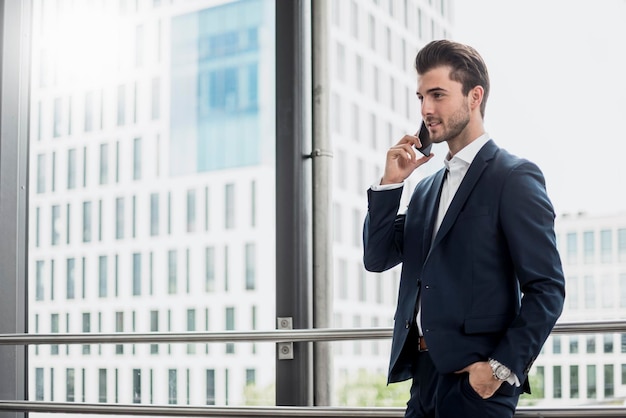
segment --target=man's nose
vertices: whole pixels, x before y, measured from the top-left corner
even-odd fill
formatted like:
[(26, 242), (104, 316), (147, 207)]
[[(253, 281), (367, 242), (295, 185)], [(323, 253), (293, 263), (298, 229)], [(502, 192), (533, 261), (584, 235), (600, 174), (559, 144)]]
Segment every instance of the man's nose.
[(432, 101), (425, 97), (422, 101), (421, 104), (421, 112), (422, 118), (426, 118), (424, 117), (433, 113), (433, 105)]

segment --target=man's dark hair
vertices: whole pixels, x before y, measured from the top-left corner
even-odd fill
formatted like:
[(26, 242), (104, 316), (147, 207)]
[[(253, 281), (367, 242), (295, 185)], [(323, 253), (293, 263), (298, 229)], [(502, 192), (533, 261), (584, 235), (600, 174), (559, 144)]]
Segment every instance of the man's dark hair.
[(450, 79), (462, 83), (462, 91), (464, 95), (467, 95), (471, 89), (478, 85), (482, 86), (484, 90), (484, 94), (480, 109), (483, 119), (485, 114), (485, 109), (490, 87), (488, 71), (485, 63), (480, 55), (475, 49), (470, 46), (448, 40), (436, 40), (430, 42), (419, 51), (415, 59), (415, 68), (418, 74), (422, 75), (436, 67), (447, 66), (451, 68)]

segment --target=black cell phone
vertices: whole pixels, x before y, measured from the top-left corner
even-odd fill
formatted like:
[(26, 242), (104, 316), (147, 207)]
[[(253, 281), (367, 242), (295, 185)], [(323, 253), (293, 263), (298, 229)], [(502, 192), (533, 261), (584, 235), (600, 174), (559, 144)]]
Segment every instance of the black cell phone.
[(429, 156), (431, 151), (432, 146), (432, 142), (427, 126), (423, 120), (420, 129), (417, 135), (422, 145), (418, 150), (419, 151), (426, 156)]

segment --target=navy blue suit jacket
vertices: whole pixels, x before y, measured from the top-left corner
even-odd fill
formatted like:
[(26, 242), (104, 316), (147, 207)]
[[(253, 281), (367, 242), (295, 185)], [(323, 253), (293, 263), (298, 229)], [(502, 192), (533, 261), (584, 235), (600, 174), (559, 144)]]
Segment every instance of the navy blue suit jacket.
[(398, 215), (402, 189), (383, 191), (368, 191), (369, 206), (364, 226), (364, 264), (368, 271), (381, 272), (403, 263), (394, 326), (388, 381), (393, 382), (412, 378), (411, 365), (416, 353), (404, 350), (409, 330), (414, 324), (418, 295), (421, 291), (421, 323), (431, 358), (440, 373), (456, 372), (477, 361), (484, 361), (491, 357), (510, 367), (528, 392), (527, 373), (561, 313), (564, 301), (564, 279), (554, 233), (554, 210), (546, 192), (543, 174), (535, 164), (512, 155), (490, 140), (478, 152), (452, 201), (433, 242), (433, 231), (445, 169), (425, 178), (416, 186), (405, 214)]

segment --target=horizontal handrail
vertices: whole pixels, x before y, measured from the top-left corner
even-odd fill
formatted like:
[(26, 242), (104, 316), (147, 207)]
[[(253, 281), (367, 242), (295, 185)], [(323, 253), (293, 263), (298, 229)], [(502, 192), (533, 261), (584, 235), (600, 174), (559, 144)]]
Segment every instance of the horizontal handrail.
[[(293, 407), (278, 406), (256, 407), (240, 407), (161, 405), (140, 405), (71, 403), (32, 401), (0, 401), (0, 411), (25, 412), (112, 415), (160, 416), (213, 417), (243, 417), (247, 418), (260, 417), (336, 418), (357, 417), (386, 418), (395, 418), (404, 416), (405, 407)], [(519, 407), (515, 415), (516, 418), (535, 417), (569, 418), (580, 417), (626, 417), (626, 406), (576, 406), (565, 408), (554, 408), (550, 409), (534, 407)]]
[[(338, 329), (306, 329), (261, 331), (187, 332), (176, 333), (166, 332), (134, 333), (83, 333), (67, 334), (59, 333), (37, 334), (0, 334), (0, 345), (74, 344), (141, 343), (207, 343), (230, 342), (286, 342), (319, 341), (334, 341), (380, 339), (390, 338), (392, 334), (392, 328), (378, 328)], [(626, 332), (626, 320), (605, 320), (603, 321), (586, 321), (557, 323), (552, 332), (556, 334)]]

